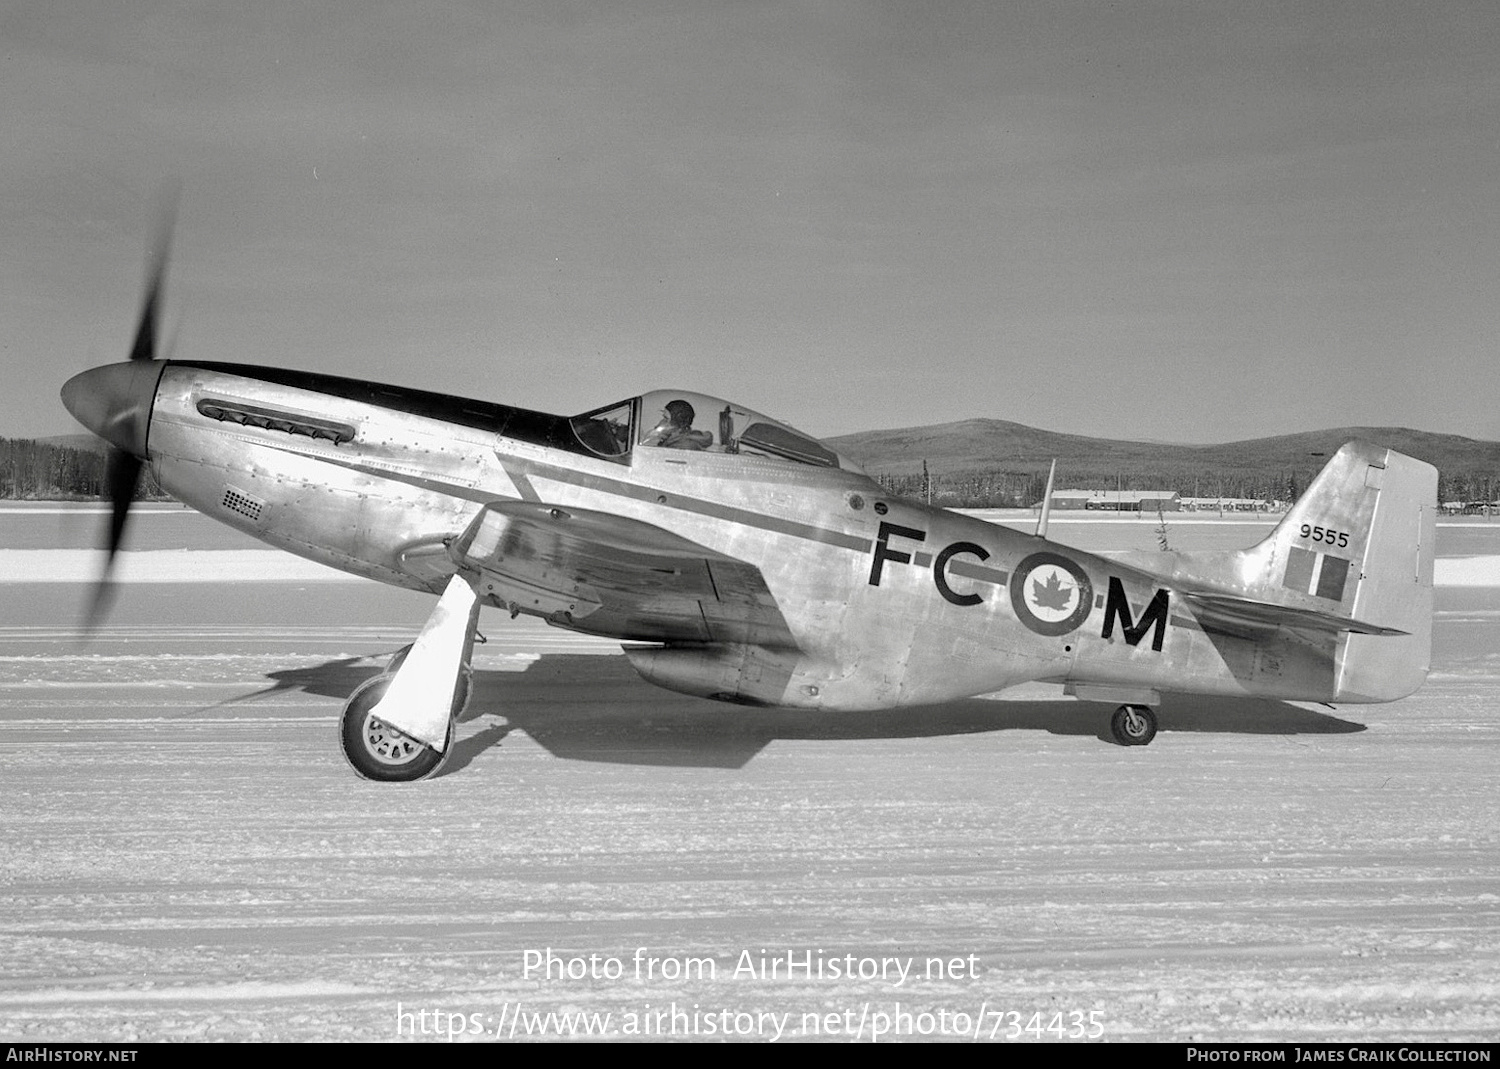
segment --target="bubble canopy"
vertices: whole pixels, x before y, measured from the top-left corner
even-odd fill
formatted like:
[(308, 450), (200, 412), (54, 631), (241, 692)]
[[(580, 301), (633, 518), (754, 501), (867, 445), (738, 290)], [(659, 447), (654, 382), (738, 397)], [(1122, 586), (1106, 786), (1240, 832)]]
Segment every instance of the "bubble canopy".
[(570, 424), (580, 443), (591, 453), (627, 463), (635, 449), (669, 449), (683, 453), (726, 454), (767, 458), (807, 465), (858, 471), (858, 466), (814, 438), (751, 409), (711, 396), (689, 391), (658, 390), (571, 417)]

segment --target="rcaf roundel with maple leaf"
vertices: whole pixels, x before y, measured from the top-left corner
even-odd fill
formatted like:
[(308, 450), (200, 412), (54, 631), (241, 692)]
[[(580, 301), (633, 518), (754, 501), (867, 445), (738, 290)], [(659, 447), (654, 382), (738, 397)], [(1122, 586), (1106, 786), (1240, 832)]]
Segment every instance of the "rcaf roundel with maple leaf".
[(1080, 627), (1093, 607), (1093, 590), (1089, 577), (1077, 564), (1057, 554), (1040, 551), (1023, 559), (1010, 578), (1011, 602), (1019, 620), (1033, 631), (1046, 636), (1061, 636)]

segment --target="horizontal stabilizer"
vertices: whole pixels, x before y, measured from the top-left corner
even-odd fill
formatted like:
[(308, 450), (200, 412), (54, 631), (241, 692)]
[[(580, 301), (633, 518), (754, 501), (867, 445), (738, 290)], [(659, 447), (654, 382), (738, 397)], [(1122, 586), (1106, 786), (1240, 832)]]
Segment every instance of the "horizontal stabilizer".
[(1199, 623), (1207, 629), (1218, 628), (1229, 631), (1284, 628), (1333, 633), (1350, 633), (1385, 636), (1402, 636), (1410, 633), (1395, 628), (1376, 625), (1348, 617), (1316, 610), (1268, 603), (1216, 593), (1181, 592), (1180, 597), (1190, 605)]

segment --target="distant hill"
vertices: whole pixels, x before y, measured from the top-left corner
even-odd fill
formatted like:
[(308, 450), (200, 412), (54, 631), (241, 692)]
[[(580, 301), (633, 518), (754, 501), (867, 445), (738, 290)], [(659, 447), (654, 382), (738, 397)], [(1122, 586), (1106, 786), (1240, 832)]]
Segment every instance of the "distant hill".
[[(1004, 420), (972, 419), (939, 425), (864, 432), (828, 439), (829, 444), (858, 463), (895, 493), (923, 495), (922, 472), (926, 464), (935, 500), (948, 504), (1031, 504), (1041, 496), (1049, 463), (1058, 459), (1058, 489), (1174, 489), (1185, 495), (1245, 497), (1286, 500), (1296, 496), (1331, 454), (1349, 440), (1363, 439), (1386, 445), (1438, 467), (1440, 500), (1489, 501), (1500, 499), (1500, 443), (1401, 428), (1348, 427), (1210, 445), (1110, 440), (1043, 430)], [(98, 493), (105, 443), (91, 434), (54, 436), (30, 443), (0, 440), (0, 497), (40, 497)], [(45, 455), (47, 450), (81, 454), (64, 475)]]
[[(1443, 477), (1442, 496), (1492, 500), (1500, 486), (1500, 443), (1401, 428), (1346, 427), (1211, 445), (1108, 440), (1042, 430), (1003, 420), (971, 419), (948, 424), (858, 433), (830, 439), (828, 443), (901, 492), (912, 492), (911, 479), (920, 480), (924, 462), (938, 487), (962, 488), (963, 496), (983, 495), (1005, 484), (1016, 493), (1019, 477), (1044, 475), (1053, 458), (1058, 460), (1057, 487), (1147, 489), (1171, 488), (1185, 494), (1280, 498), (1292, 497), (1341, 445), (1356, 438), (1377, 442), (1437, 466)], [(1007, 485), (996, 477), (1009, 474), (1012, 478)]]

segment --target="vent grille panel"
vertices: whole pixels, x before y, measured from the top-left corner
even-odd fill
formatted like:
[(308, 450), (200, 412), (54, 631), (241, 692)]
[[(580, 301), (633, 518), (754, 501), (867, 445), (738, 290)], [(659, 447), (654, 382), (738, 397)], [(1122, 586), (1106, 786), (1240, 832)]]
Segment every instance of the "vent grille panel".
[(241, 514), (253, 520), (258, 520), (263, 507), (263, 503), (252, 498), (240, 491), (232, 487), (226, 489), (222, 504), (225, 509)]

